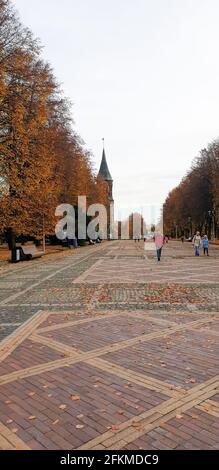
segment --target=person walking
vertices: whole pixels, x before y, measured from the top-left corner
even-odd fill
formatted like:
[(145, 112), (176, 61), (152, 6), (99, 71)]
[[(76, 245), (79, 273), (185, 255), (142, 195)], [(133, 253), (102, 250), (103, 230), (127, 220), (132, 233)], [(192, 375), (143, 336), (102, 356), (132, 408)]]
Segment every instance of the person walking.
[(157, 257), (158, 262), (160, 262), (161, 259), (162, 249), (165, 242), (165, 237), (160, 233), (162, 232), (158, 231), (154, 233), (153, 239), (155, 244)]
[(208, 253), (209, 247), (209, 241), (207, 235), (204, 235), (203, 239), (202, 240), (203, 255), (205, 256), (206, 253), (207, 255), (208, 257), (209, 255), (209, 251)]
[(194, 247), (195, 255), (195, 256), (199, 256), (199, 250), (202, 244), (202, 240), (200, 234), (200, 233), (201, 232), (197, 231), (193, 238), (193, 241), (192, 242)]

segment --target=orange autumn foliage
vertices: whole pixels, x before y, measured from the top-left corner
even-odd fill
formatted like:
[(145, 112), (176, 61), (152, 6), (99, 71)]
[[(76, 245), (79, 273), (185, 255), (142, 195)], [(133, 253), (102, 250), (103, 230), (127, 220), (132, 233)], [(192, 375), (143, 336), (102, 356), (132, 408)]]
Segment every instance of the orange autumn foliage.
[(30, 31), (22, 26), (9, 0), (0, 0), (0, 179), (0, 219), (1, 233), (11, 230), (18, 235), (25, 234), (38, 238), (42, 238), (42, 227), (44, 222), (47, 235), (53, 234), (56, 221), (55, 214), (55, 207), (63, 202), (74, 205), (77, 201), (77, 195), (87, 195), (88, 203), (97, 202), (106, 202), (106, 189), (103, 183), (97, 184), (97, 180), (92, 167), (92, 156), (84, 150), (82, 140), (74, 133), (70, 103), (63, 97), (50, 66), (41, 59), (39, 43), (34, 39)]

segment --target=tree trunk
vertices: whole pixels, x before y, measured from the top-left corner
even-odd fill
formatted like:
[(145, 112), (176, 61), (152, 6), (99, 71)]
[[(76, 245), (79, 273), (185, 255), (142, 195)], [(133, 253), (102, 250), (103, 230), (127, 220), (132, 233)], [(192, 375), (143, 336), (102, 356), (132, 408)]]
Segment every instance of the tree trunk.
[(14, 250), (16, 246), (16, 242), (15, 233), (14, 233), (12, 228), (8, 228), (6, 234), (6, 239), (8, 244), (9, 250), (11, 250), (12, 252), (13, 248)]

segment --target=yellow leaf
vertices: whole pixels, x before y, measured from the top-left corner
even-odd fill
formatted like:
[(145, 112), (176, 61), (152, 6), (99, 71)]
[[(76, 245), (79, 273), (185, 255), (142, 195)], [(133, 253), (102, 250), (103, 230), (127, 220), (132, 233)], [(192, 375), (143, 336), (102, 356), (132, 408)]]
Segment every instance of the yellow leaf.
[(80, 400), (80, 396), (78, 395), (72, 395), (70, 396), (71, 400), (75, 401)]

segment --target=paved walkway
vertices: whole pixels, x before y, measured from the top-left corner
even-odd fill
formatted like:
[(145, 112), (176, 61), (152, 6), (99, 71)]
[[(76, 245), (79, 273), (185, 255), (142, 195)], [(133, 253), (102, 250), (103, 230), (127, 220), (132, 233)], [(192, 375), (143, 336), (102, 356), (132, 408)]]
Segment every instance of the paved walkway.
[(116, 241), (9, 267), (0, 274), (0, 333), (2, 341), (0, 345), (0, 449), (219, 449), (219, 247), (211, 247), (210, 258), (194, 258), (191, 244), (171, 242), (165, 247), (161, 264), (157, 263), (152, 252), (148, 252), (145, 258), (142, 242)]

